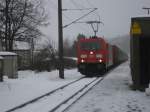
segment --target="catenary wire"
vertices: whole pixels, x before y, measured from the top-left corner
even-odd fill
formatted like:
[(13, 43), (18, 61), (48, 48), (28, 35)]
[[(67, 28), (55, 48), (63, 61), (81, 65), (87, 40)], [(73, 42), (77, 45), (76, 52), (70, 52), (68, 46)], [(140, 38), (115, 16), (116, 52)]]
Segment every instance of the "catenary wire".
[[(52, 9), (53, 7), (53, 10), (57, 10), (57, 5), (53, 2), (55, 1), (50, 0), (46, 0), (52, 3), (51, 4), (53, 5)], [(79, 24), (81, 29), (88, 33), (89, 33), (89, 30), (84, 27), (82, 26), (84, 25)], [(70, 21), (72, 21), (72, 19), (70, 17), (63, 13), (63, 16)]]

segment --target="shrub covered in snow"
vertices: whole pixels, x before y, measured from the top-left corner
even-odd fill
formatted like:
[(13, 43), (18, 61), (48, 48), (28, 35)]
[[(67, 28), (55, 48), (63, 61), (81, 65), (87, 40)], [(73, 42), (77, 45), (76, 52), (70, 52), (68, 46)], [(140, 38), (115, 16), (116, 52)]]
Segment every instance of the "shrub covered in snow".
[(147, 90), (145, 91), (147, 96), (150, 96), (150, 85), (149, 83), (149, 88), (145, 89)]

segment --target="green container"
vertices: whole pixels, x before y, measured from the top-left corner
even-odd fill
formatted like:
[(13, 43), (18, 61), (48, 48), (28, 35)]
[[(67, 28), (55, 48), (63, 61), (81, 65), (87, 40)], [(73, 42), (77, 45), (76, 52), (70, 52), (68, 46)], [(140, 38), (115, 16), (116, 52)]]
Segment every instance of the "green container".
[(138, 17), (136, 18), (132, 18), (131, 21), (131, 28), (130, 32), (131, 36), (130, 41), (130, 47), (131, 51), (130, 56), (130, 62), (131, 72), (133, 83), (133, 87), (134, 89), (143, 90), (148, 87), (150, 80), (150, 17)]

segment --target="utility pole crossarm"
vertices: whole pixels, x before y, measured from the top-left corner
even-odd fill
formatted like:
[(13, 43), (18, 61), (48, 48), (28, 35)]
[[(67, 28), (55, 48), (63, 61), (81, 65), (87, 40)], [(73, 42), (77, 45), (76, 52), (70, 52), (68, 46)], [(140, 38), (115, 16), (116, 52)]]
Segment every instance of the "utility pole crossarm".
[(141, 8), (148, 11), (147, 13), (148, 13), (149, 16), (150, 12), (150, 8), (146, 7)]

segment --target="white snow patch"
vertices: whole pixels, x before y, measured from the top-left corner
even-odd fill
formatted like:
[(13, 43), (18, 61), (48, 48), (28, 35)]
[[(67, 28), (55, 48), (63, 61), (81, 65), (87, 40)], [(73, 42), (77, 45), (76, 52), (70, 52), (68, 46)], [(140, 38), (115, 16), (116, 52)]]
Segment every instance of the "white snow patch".
[(48, 72), (43, 72), (37, 73), (33, 71), (19, 71), (18, 76), (20, 78), (16, 79), (9, 79), (6, 77), (4, 77), (4, 82), (0, 83), (0, 112), (4, 112), (5, 111), (21, 104), (35, 98), (53, 90), (75, 80), (80, 79), (78, 78), (84, 77), (79, 73), (78, 73), (76, 69), (72, 69), (74, 70), (69, 70), (65, 71), (65, 79), (60, 79), (59, 76), (58, 71)]
[(150, 96), (150, 85), (149, 83), (149, 88), (147, 88), (145, 93), (146, 93), (147, 96)]

